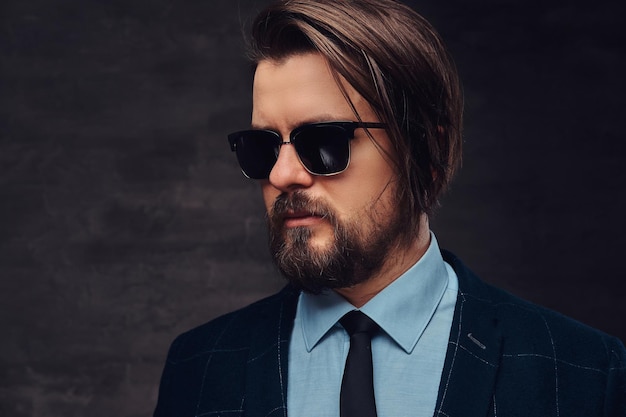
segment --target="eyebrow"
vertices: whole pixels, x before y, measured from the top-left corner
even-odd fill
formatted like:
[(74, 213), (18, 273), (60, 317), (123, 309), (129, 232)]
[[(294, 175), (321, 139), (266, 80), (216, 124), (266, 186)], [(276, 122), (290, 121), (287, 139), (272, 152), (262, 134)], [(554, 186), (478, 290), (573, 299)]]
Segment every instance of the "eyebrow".
[[(345, 121), (351, 121), (351, 118), (343, 117), (345, 118), (339, 118), (330, 114), (323, 114), (315, 117), (311, 117), (303, 120), (301, 120), (296, 123), (289, 123), (289, 132), (299, 127), (304, 125), (318, 123), (322, 122)], [(251, 124), (251, 129), (268, 130), (274, 131), (278, 132), (279, 131), (270, 125), (261, 125)]]

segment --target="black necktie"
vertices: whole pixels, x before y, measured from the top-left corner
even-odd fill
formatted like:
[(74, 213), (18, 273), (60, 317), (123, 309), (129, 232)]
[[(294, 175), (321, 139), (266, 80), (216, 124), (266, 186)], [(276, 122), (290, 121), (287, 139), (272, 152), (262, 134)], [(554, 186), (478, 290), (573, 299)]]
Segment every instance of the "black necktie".
[(350, 346), (342, 381), (340, 400), (340, 417), (376, 417), (376, 408), (374, 396), (372, 359), (371, 350), (371, 336), (378, 328), (377, 324), (364, 314), (359, 311), (351, 311), (341, 318), (340, 322), (350, 336)]

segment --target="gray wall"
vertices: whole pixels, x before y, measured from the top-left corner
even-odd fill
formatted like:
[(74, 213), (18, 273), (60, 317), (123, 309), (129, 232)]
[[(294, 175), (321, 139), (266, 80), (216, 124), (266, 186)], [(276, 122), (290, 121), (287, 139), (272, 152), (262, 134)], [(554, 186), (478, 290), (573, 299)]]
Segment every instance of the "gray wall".
[[(250, 72), (242, 55), (241, 25), (265, 2), (260, 0), (108, 1), (58, 0), (4, 0), (0, 6), (0, 291), (0, 416), (149, 416), (154, 405), (159, 378), (168, 345), (179, 332), (271, 293), (282, 285), (267, 256), (262, 205), (257, 186), (242, 177), (224, 139), (227, 132), (247, 126), (250, 109)], [(418, 7), (441, 31), (457, 60), (467, 98), (465, 165), (432, 226), (443, 246), (452, 250), (487, 281), (626, 339), (623, 259), (626, 204), (625, 144), (623, 130), (626, 111), (624, 84), (623, 15), (617, 3), (538, 5), (521, 0), (472, 2), (460, 0), (425, 3)]]

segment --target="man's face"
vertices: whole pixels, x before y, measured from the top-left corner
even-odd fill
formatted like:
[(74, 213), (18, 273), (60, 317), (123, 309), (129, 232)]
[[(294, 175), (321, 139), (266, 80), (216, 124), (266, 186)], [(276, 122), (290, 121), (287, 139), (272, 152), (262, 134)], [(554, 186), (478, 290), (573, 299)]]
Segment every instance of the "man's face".
[[(389, 251), (395, 246), (402, 231), (401, 212), (396, 202), (397, 188), (397, 175), (389, 158), (383, 150), (389, 152), (391, 148), (385, 129), (369, 129), (376, 142), (370, 139), (364, 129), (356, 129), (354, 139), (350, 142), (351, 152), (349, 167), (343, 172), (332, 176), (318, 176), (311, 174), (303, 167), (292, 145), (283, 145), (268, 180), (260, 181), (269, 219), (271, 248), (278, 267), (296, 286), (312, 292), (318, 292), (326, 288), (346, 288), (366, 280), (381, 268)], [(324, 121), (357, 121), (352, 109), (337, 84), (324, 58), (317, 54), (311, 53), (292, 56), (282, 61), (263, 61), (258, 64), (254, 80), (252, 127), (278, 131), (286, 142), (292, 130), (305, 123)], [(379, 122), (370, 106), (345, 80), (340, 79), (363, 122)]]

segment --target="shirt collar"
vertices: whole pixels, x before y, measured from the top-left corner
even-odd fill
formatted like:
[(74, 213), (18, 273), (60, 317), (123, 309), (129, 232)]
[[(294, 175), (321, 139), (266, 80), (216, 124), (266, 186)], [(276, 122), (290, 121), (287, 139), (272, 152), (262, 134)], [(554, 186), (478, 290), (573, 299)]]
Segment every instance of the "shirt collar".
[[(371, 318), (408, 354), (412, 351), (432, 317), (448, 285), (448, 274), (435, 237), (431, 231), (431, 241), (427, 250), (417, 263), (385, 288), (360, 309)], [(318, 295), (302, 293), (298, 305), (298, 314), (301, 318), (302, 330), (307, 351), (311, 351), (344, 314), (356, 308), (334, 291), (328, 291)]]

